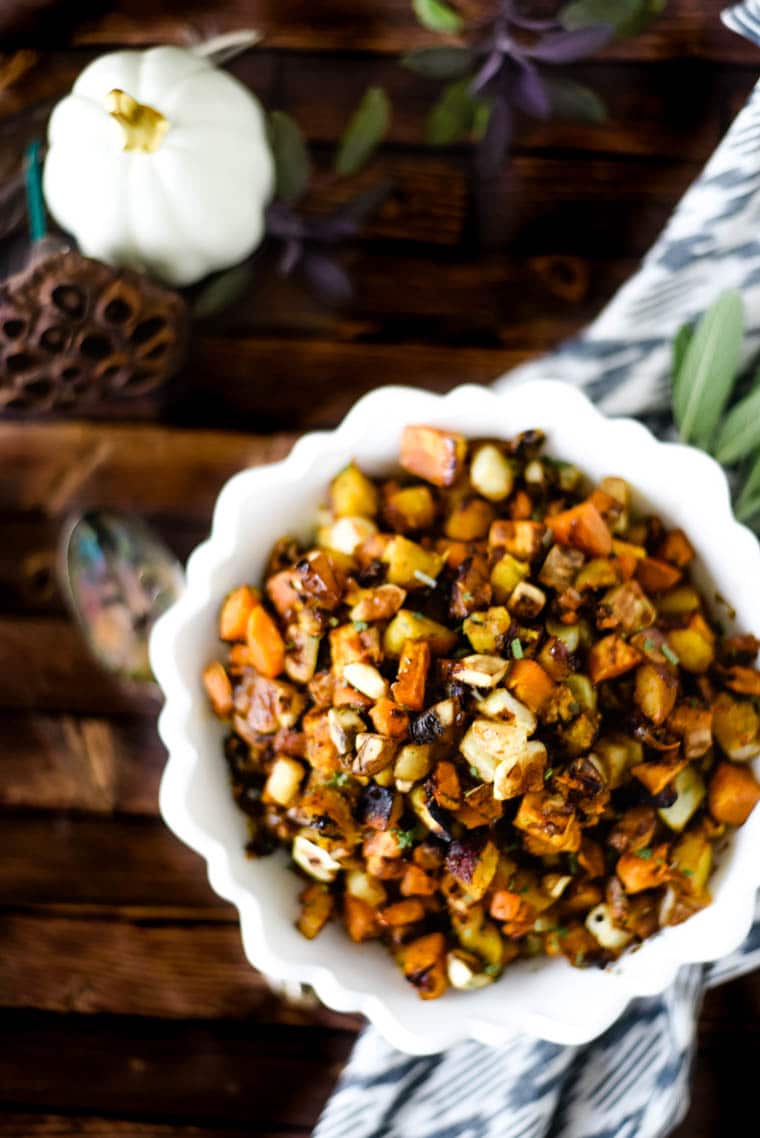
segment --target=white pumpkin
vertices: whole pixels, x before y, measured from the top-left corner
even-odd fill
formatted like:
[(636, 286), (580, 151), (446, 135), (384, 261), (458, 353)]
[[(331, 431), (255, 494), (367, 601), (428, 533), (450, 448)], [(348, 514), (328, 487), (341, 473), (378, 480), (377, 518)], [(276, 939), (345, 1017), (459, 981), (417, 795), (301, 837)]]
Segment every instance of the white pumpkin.
[(43, 189), (48, 208), (60, 226), (75, 237), (83, 254), (114, 264), (134, 267), (172, 286), (185, 286), (244, 259), (260, 244), (264, 230), (264, 212), (273, 190), (273, 165), (262, 112), (257, 100), (239, 81), (194, 52), (174, 47), (159, 47), (144, 51), (119, 51), (98, 58), (79, 75), (70, 94), (55, 107), (49, 123), (49, 148), (44, 171)]

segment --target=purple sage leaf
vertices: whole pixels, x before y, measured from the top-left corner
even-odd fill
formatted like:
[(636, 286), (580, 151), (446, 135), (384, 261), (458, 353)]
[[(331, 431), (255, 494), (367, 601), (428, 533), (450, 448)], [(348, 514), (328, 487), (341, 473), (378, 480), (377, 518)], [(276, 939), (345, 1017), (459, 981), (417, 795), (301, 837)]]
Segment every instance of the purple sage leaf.
[(513, 66), (511, 81), (511, 95), (515, 106), (529, 116), (541, 120), (546, 120), (551, 116), (552, 106), (550, 98), (538, 69), (529, 60)]
[(485, 133), (478, 147), (476, 161), (477, 169), (482, 178), (489, 179), (497, 177), (500, 172), (510, 144), (512, 133), (512, 112), (508, 99), (504, 95), (494, 98)]
[(592, 55), (608, 44), (613, 36), (613, 29), (608, 25), (594, 25), (572, 31), (561, 31), (547, 35), (526, 50), (525, 54), (537, 61), (555, 64), (572, 63)]
[(324, 255), (309, 252), (303, 257), (302, 268), (305, 276), (310, 285), (321, 299), (331, 304), (343, 304), (350, 300), (353, 294), (353, 288), (348, 274), (342, 267), (329, 257)]

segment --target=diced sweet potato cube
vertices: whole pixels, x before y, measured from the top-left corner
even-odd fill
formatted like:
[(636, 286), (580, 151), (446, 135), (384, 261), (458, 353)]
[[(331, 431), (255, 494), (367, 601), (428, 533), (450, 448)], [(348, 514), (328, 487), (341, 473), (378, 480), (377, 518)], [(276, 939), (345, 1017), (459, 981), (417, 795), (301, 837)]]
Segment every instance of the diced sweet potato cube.
[(513, 494), (509, 508), (510, 517), (514, 520), (524, 520), (530, 518), (534, 509), (532, 497), (522, 488)]
[[(489, 912), (496, 921), (511, 923), (509, 924), (528, 922), (532, 924), (536, 916), (536, 910), (525, 901), (524, 897), (518, 893), (507, 890), (498, 890), (492, 895)], [(506, 935), (514, 935), (510, 933)]]
[(503, 815), (503, 802), (494, 799), (492, 784), (484, 782), (465, 794), (462, 807), (456, 812), (456, 819), (468, 829), (474, 829), (498, 821)]
[(466, 439), (461, 434), (423, 425), (414, 425), (405, 427), (402, 437), (400, 453), (400, 463), (403, 468), (418, 477), (439, 487), (450, 487), (463, 472), (467, 449)]
[(597, 684), (624, 674), (638, 665), (641, 661), (642, 657), (639, 651), (616, 634), (612, 634), (595, 643), (589, 651), (588, 662), (588, 670), (592, 683)]
[(285, 617), (290, 616), (304, 606), (298, 592), (296, 572), (293, 567), (284, 569), (270, 577), (266, 583), (266, 592), (273, 606), (280, 615)]
[(385, 907), (380, 911), (379, 916), (381, 923), (390, 927), (397, 927), (411, 924), (423, 919), (425, 912), (423, 904), (418, 899), (410, 898)]
[(429, 896), (434, 894), (438, 887), (435, 878), (418, 865), (410, 864), (406, 869), (400, 884), (400, 891), (403, 896)]
[(246, 632), (246, 640), (251, 662), (258, 672), (269, 678), (274, 678), (281, 674), (285, 665), (285, 644), (274, 620), (261, 604), (253, 608), (249, 615)]
[(708, 806), (713, 817), (716, 821), (735, 826), (740, 826), (744, 824), (760, 798), (760, 784), (750, 768), (722, 761), (717, 766), (710, 782), (708, 793)]
[(669, 873), (668, 856), (670, 847), (664, 842), (653, 849), (646, 847), (635, 852), (627, 852), (622, 855), (617, 864), (616, 871), (627, 894), (633, 894), (657, 887), (667, 879)]
[(591, 838), (584, 835), (578, 855), (578, 862), (591, 878), (599, 878), (605, 876), (606, 866), (604, 852), (601, 846)]
[(444, 809), (451, 811), (457, 810), (461, 804), (462, 792), (456, 765), (448, 760), (442, 760), (437, 764), (432, 773), (430, 782), (433, 799)]
[(311, 710), (303, 717), (303, 729), (305, 737), (305, 757), (313, 768), (326, 776), (339, 770), (341, 766), (337, 750), (331, 736), (328, 715), (326, 711)]
[(614, 825), (607, 838), (608, 844), (614, 849), (621, 853), (628, 851), (634, 851), (649, 846), (654, 835), (657, 823), (657, 818), (653, 807), (645, 805), (633, 807), (624, 813), (620, 819)]
[(424, 707), (425, 691), (431, 656), (428, 642), (408, 640), (404, 642), (399, 662), (398, 677), (391, 689), (394, 700), (404, 708), (419, 711)]
[(442, 933), (430, 933), (413, 941), (402, 948), (399, 954), (399, 960), (406, 979), (415, 986), (423, 999), (432, 999), (442, 995), (447, 986), (445, 962), (446, 943)]
[(600, 512), (592, 502), (587, 501), (568, 510), (547, 517), (546, 522), (559, 544), (575, 548), (592, 556), (608, 556), (612, 551), (612, 535)]
[(529, 793), (524, 796), (514, 821), (515, 826), (526, 833), (530, 842), (531, 850), (540, 856), (564, 851), (577, 852), (580, 847), (582, 835), (577, 817), (567, 806), (564, 800), (546, 793)]
[(658, 557), (682, 569), (686, 567), (693, 559), (695, 555), (694, 549), (682, 529), (673, 529), (666, 534), (657, 552)]
[(225, 718), (231, 714), (233, 709), (233, 695), (231, 682), (222, 662), (214, 661), (205, 668), (203, 674), (203, 682), (214, 713), (221, 718)]
[(295, 565), (294, 572), (294, 586), (299, 595), (309, 606), (332, 611), (341, 603), (345, 578), (338, 566), (336, 556), (331, 552), (319, 549), (310, 552)]
[(688, 764), (688, 759), (675, 755), (656, 760), (638, 764), (631, 769), (631, 774), (644, 784), (652, 795), (659, 795), (668, 785)]
[(506, 686), (515, 696), (522, 703), (536, 714), (540, 712), (555, 689), (555, 683), (544, 669), (536, 661), (526, 658), (513, 661), (506, 682)]
[(352, 624), (345, 624), (331, 630), (329, 637), (331, 660), (336, 676), (341, 676), (347, 665), (359, 663), (372, 665), (379, 663), (382, 657), (379, 630), (375, 627), (359, 630)]
[(258, 591), (248, 586), (240, 586), (229, 593), (225, 599), (220, 613), (219, 624), (219, 635), (222, 640), (229, 641), (244, 641), (246, 637), (247, 622), (253, 608), (260, 603), (260, 595)]
[(395, 739), (405, 738), (408, 733), (409, 725), (409, 714), (395, 702), (388, 698), (382, 698), (375, 703), (370, 712), (370, 717), (377, 733)]
[(637, 577), (641, 585), (647, 592), (655, 594), (666, 591), (676, 585), (681, 580), (682, 574), (681, 570), (667, 561), (647, 557), (639, 561), (637, 568)]
[(636, 670), (634, 699), (642, 712), (648, 719), (657, 725), (661, 725), (667, 719), (674, 707), (678, 691), (678, 680), (672, 671), (652, 663), (644, 663)]
[(297, 928), (306, 939), (314, 939), (330, 918), (334, 907), (334, 897), (324, 884), (316, 881), (307, 886), (300, 895), (301, 913), (297, 922)]
[(377, 937), (380, 932), (380, 925), (377, 912), (369, 903), (360, 898), (347, 893), (344, 897), (344, 922), (350, 939), (356, 943)]

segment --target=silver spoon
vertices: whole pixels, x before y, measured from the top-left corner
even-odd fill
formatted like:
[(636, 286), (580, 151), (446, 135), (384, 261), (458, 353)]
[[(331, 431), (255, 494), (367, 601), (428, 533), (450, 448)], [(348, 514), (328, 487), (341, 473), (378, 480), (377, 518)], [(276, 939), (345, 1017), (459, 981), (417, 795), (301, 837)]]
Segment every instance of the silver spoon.
[(59, 552), (59, 573), (65, 597), (92, 654), (104, 669), (124, 680), (152, 682), (148, 651), (149, 636), (155, 621), (184, 590), (184, 574), (179, 561), (152, 529), (137, 516), (110, 509), (92, 509), (68, 521), (62, 534)]

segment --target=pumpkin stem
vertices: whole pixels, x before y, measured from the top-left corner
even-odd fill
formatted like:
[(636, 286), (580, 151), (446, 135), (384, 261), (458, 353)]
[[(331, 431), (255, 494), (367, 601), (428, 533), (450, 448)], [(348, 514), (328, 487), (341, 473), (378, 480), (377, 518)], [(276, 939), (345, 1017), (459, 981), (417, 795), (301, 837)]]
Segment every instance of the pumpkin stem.
[(121, 126), (124, 132), (124, 150), (151, 153), (158, 150), (169, 128), (169, 121), (158, 111), (148, 105), (139, 103), (127, 93), (119, 89), (114, 89), (106, 96), (105, 109)]

